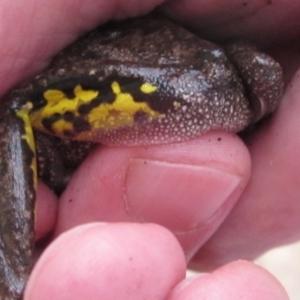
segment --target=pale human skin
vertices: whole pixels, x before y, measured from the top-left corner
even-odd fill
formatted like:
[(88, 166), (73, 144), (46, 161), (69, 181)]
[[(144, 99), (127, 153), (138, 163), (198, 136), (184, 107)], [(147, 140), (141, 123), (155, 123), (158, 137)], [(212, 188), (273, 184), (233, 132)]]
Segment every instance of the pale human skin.
[[(298, 134), (300, 105), (297, 101), (299, 80), (296, 75), (284, 94), (284, 102), (272, 120), (254, 133), (248, 147), (235, 135), (223, 132), (209, 133), (196, 140), (174, 146), (139, 148), (100, 148), (90, 155), (75, 175), (57, 206), (55, 196), (40, 183), (38, 194), (36, 234), (38, 239), (55, 228), (56, 235), (66, 232), (48, 247), (33, 271), (25, 295), (25, 299), (120, 299), (120, 295), (125, 295), (127, 299), (241, 299), (242, 294), (250, 299), (288, 299), (281, 285), (267, 272), (249, 262), (239, 261), (220, 267), (224, 263), (240, 258), (251, 259), (260, 253), (274, 246), (299, 239), (300, 218), (299, 183), (300, 163), (298, 156), (300, 139)], [(0, 72), (2, 95), (18, 82), (42, 70), (49, 62), (52, 56), (83, 33), (111, 19), (117, 19), (145, 14), (164, 1), (155, 1), (55, 0), (50, 2), (29, 0), (17, 2), (3, 0), (0, 9), (1, 20), (0, 37), (2, 42)], [(292, 50), (293, 38), (298, 35), (300, 6), (291, 0), (275, 2), (265, 8), (260, 0), (242, 7), (238, 6), (240, 1), (211, 1), (203, 7), (195, 1), (179, 0), (166, 3), (163, 9), (175, 18), (188, 21), (196, 28), (209, 28), (211, 34), (218, 38), (238, 36), (251, 38), (264, 46), (270, 46), (283, 65), (287, 83), (297, 69), (299, 58)], [(191, 266), (198, 270), (213, 271), (210, 275), (201, 276), (189, 282), (184, 281), (186, 265), (182, 247)], [(274, 42), (284, 42), (285, 47), (274, 49)], [(147, 224), (127, 223), (123, 222), (142, 220)], [(160, 226), (146, 223), (155, 222), (167, 227), (170, 231)], [(69, 230), (78, 224), (93, 223)], [(115, 221), (104, 226), (100, 221)], [(180, 242), (181, 247), (171, 233), (175, 233)], [(203, 195), (202, 200), (198, 200), (198, 195)], [(178, 214), (180, 218), (169, 218)]]

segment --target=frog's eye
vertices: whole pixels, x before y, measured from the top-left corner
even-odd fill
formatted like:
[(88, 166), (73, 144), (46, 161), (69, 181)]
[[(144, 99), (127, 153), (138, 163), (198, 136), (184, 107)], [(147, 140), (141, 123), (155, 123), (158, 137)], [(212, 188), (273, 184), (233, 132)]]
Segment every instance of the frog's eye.
[(257, 51), (255, 47), (247, 43), (241, 42), (236, 44), (236, 42), (226, 46), (226, 51), (231, 61), (235, 66), (243, 82), (249, 98), (251, 108), (253, 112), (252, 123), (256, 122), (265, 116), (273, 112), (279, 104), (283, 91), (283, 87), (282, 70), (279, 64), (266, 54)]

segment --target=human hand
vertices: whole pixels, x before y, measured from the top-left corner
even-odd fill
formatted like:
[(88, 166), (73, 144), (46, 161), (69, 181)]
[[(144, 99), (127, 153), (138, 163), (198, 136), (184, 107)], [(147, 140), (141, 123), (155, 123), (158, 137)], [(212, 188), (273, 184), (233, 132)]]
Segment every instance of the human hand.
[[(250, 172), (250, 163), (247, 150), (238, 138), (230, 134), (222, 133), (210, 133), (195, 141), (182, 145), (159, 147), (144, 149), (100, 149), (91, 155), (76, 174), (62, 199), (59, 211), (57, 234), (82, 222), (101, 221), (156, 221), (169, 227), (179, 237), (188, 257), (192, 257), (198, 249), (215, 231), (233, 207), (248, 179)], [(49, 11), (49, 7), (38, 15), (39, 27), (34, 23), (19, 29), (19, 35), (28, 39), (21, 49), (15, 46), (14, 36), (10, 36), (5, 46), (14, 51), (9, 53), (12, 58), (18, 57), (11, 70), (11, 60), (5, 60), (1, 74), (7, 74), (3, 91), (21, 78), (20, 71), (28, 70), (28, 66), (35, 62), (31, 69), (22, 77), (36, 71), (46, 65), (49, 57), (78, 34), (91, 28), (117, 14), (115, 8), (111, 3), (101, 3), (102, 7), (101, 12), (95, 9), (94, 1), (85, 2), (81, 9), (69, 3), (68, 13), (73, 22), (64, 23), (60, 14), (52, 14), (50, 18), (45, 18)], [(228, 247), (233, 244), (233, 257), (254, 255), (249, 253), (247, 245), (254, 243), (252, 234), (246, 240), (244, 233), (251, 233), (252, 228), (260, 229), (253, 215), (260, 216), (263, 212), (258, 204), (251, 201), (251, 214), (245, 223), (245, 218), (248, 214), (248, 205), (235, 209), (224, 225), (216, 235), (197, 255), (193, 261), (194, 267), (204, 267), (209, 268), (231, 257), (224, 255), (224, 243)], [(158, 175), (168, 179), (169, 186), (163, 190), (163, 197), (157, 198), (152, 184), (148, 195), (129, 195), (137, 198), (141, 197), (149, 201), (154, 197), (160, 204), (154, 207), (136, 202), (131, 202), (133, 210), (129, 214), (124, 209), (122, 182), (121, 178), (116, 182), (115, 170), (125, 165), (131, 167), (121, 172), (130, 188), (127, 192), (136, 187), (140, 187), (137, 193), (144, 193), (144, 185), (152, 181), (144, 179), (146, 172), (153, 179)], [(104, 206), (103, 214), (100, 218), (92, 203), (89, 210), (77, 205), (79, 197), (89, 204), (86, 198), (98, 200), (98, 206)], [(297, 210), (292, 206), (293, 214), (287, 217), (295, 216), (295, 220), (289, 230), (281, 230), (281, 235), (271, 240), (280, 244), (291, 231), (295, 237)], [(271, 226), (269, 232), (261, 232), (257, 235), (264, 241), (266, 234), (278, 234), (278, 229)], [(259, 182), (252, 181), (250, 186), (256, 193), (267, 192), (258, 187)], [(143, 169), (141, 161), (131, 160), (136, 157), (145, 160), (152, 169)], [(120, 4), (124, 15), (135, 14), (125, 5)], [(57, 43), (45, 38), (54, 33), (61, 32), (61, 37), (55, 36)], [(278, 220), (277, 211), (267, 218), (270, 223)], [(95, 175), (106, 178), (104, 184), (92, 180)], [(261, 142), (258, 138), (250, 149), (260, 148)], [(177, 188), (184, 186), (184, 197), (189, 200), (187, 204), (182, 202), (183, 190)], [(243, 240), (245, 246), (241, 249), (235, 246), (239, 241)], [(183, 217), (182, 222), (170, 217), (176, 214)], [(285, 198), (281, 203), (287, 209), (291, 207)], [(111, 182), (119, 188), (111, 193)], [(202, 202), (195, 197), (200, 194), (205, 196)], [(40, 231), (42, 221), (37, 223), (37, 233)], [(201, 186), (195, 185), (199, 178), (203, 180)], [(25, 28), (31, 28), (29, 35), (24, 34)], [(254, 197), (250, 187), (250, 194), (247, 203)], [(71, 199), (79, 186), (79, 195), (75, 193), (76, 198)], [(100, 187), (101, 199), (94, 199), (99, 192)], [(258, 173), (265, 174), (266, 170), (258, 169)], [(148, 8), (157, 4), (147, 2)], [(243, 224), (242, 228), (237, 228), (234, 224)], [(274, 122), (269, 126), (279, 129)], [(39, 39), (33, 37), (43, 37), (43, 45)], [(56, 5), (68, 5), (67, 1)], [(48, 192), (44, 199), (52, 196)], [(294, 138), (288, 141), (295, 144)], [(146, 10), (137, 10), (136, 14)], [(170, 180), (170, 173), (175, 180)], [(72, 199), (72, 206), (67, 204)], [(258, 150), (257, 159), (261, 156)], [(251, 248), (256, 254), (258, 250)], [(281, 195), (276, 191), (272, 190), (277, 195)], [(267, 196), (273, 201), (272, 195)], [(203, 259), (209, 255), (209, 260)], [(296, 173), (298, 168), (293, 167)], [(54, 7), (53, 1), (50, 8)], [(285, 168), (290, 168), (288, 163)], [(225, 193), (220, 187), (225, 188)], [(175, 200), (174, 193), (178, 196)], [(215, 258), (210, 254), (215, 253)], [(215, 186), (219, 187), (217, 192)]]
[(287, 300), (288, 298), (283, 288), (275, 278), (260, 267), (245, 261), (240, 261), (228, 264), (211, 273), (184, 280), (186, 264), (184, 255), (178, 242), (170, 232), (163, 227), (154, 224), (122, 223), (91, 223), (71, 229), (59, 237), (47, 249), (36, 266), (29, 280), (24, 299), (32, 300), (47, 299), (97, 299), (102, 298), (109, 299), (160, 299), (164, 300), (203, 299), (220, 299), (224, 300), (245, 299), (249, 300), (266, 299)]

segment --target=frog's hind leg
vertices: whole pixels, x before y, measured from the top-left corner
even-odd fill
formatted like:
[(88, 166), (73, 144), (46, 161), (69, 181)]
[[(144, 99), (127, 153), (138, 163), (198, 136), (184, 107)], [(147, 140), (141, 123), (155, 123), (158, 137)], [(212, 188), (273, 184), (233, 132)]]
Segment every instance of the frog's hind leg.
[(36, 170), (34, 142), (27, 112), (24, 110), (17, 111), (2, 103), (0, 111), (0, 220), (0, 299), (21, 299), (22, 295), (27, 279), (32, 267), (32, 258), (34, 242), (34, 205), (36, 194)]
[(85, 142), (73, 140), (62, 139), (58, 137), (43, 133), (39, 131), (34, 131), (34, 135), (36, 144), (38, 172), (38, 176), (47, 186), (51, 188), (54, 193), (59, 196), (63, 192), (74, 172), (92, 150), (96, 148), (99, 144), (90, 142)]

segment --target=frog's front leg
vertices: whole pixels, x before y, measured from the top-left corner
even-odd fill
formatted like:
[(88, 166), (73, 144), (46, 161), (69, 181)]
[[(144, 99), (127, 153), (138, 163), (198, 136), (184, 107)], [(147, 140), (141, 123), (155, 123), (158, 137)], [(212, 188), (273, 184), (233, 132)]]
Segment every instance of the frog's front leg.
[(36, 186), (36, 172), (34, 142), (33, 137), (26, 110), (19, 110), (9, 107), (10, 101), (1, 102), (0, 113), (0, 184), (1, 188), (0, 201), (0, 299), (21, 299), (22, 295), (28, 276), (32, 267), (32, 258), (34, 242), (34, 205), (36, 194), (35, 190)]

